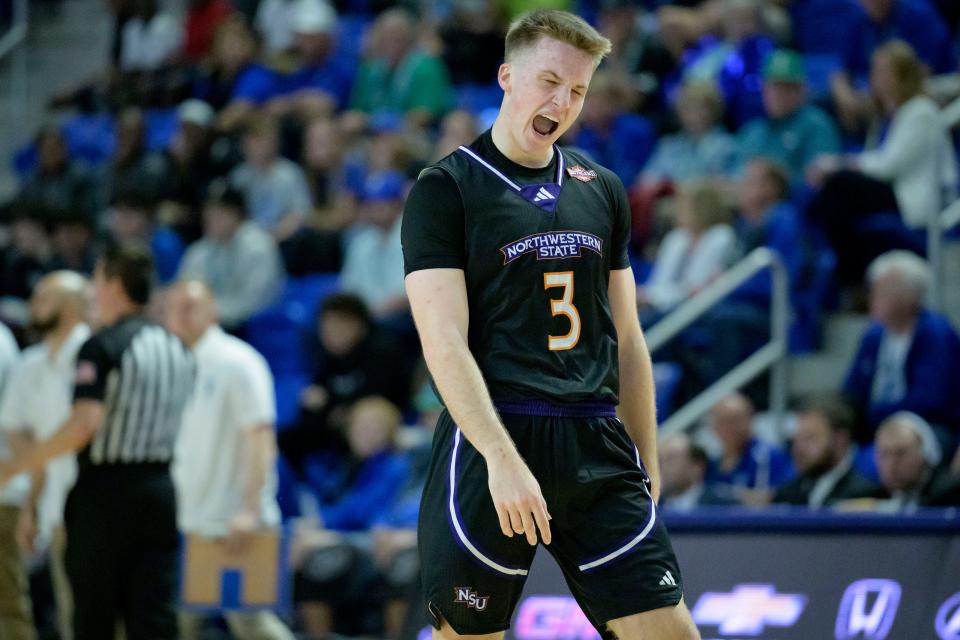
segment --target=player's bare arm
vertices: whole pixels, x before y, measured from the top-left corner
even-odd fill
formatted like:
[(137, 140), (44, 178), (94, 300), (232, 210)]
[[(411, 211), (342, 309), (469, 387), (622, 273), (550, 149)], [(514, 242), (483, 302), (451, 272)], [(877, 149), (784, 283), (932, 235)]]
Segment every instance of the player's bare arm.
[(47, 440), (34, 444), (14, 461), (0, 464), (0, 487), (16, 474), (41, 469), (48, 461), (63, 455), (82, 449), (93, 437), (102, 424), (104, 417), (104, 407), (102, 402), (84, 399), (75, 402), (70, 416), (56, 433)]
[(468, 347), (469, 308), (463, 271), (458, 269), (429, 269), (414, 272), (406, 277), (406, 287), (412, 311), (420, 336), (426, 362), (449, 412), (467, 439), (485, 459), (489, 476), (489, 488), (504, 535), (524, 534), (531, 545), (538, 544), (538, 528), (544, 544), (549, 544), (551, 540), (548, 511), (538, 483), (519, 454), (498, 416), (477, 364)]
[(660, 478), (656, 448), (656, 424), (655, 396), (651, 360), (639, 322), (636, 304), (636, 287), (632, 269), (626, 269), (611, 271), (609, 281), (609, 299), (617, 335), (620, 379), (620, 402), (618, 413), (628, 432), (638, 449), (651, 481), (651, 491), (654, 499), (659, 500)]

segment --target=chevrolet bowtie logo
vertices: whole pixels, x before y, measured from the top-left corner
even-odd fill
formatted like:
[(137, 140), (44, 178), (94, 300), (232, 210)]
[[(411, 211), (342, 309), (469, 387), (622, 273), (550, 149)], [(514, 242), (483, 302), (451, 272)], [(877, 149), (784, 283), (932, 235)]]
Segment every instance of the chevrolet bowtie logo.
[(717, 625), (721, 634), (735, 634), (758, 635), (763, 633), (766, 626), (789, 627), (795, 624), (805, 608), (807, 597), (801, 594), (778, 594), (774, 585), (768, 584), (743, 584), (736, 586), (731, 593), (706, 592), (701, 595), (692, 611), (692, 615), (696, 623), (702, 625)]

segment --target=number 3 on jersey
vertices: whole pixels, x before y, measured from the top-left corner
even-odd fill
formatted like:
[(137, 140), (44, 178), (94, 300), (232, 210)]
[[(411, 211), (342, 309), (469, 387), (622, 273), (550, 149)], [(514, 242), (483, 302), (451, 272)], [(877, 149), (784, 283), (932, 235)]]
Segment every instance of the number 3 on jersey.
[(563, 295), (561, 299), (551, 299), (551, 312), (554, 317), (561, 315), (566, 316), (570, 323), (570, 330), (565, 336), (548, 335), (549, 351), (560, 351), (572, 349), (578, 342), (580, 336), (581, 322), (578, 310), (573, 304), (574, 286), (574, 271), (568, 271), (564, 272), (549, 272), (544, 274), (544, 288), (548, 289), (556, 287), (563, 287)]

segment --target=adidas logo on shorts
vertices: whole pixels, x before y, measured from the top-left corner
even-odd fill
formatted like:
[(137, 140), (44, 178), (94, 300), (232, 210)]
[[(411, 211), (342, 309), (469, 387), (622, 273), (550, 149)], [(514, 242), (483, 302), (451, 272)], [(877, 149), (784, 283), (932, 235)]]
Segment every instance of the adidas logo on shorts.
[(674, 587), (678, 586), (676, 581), (668, 569), (665, 574), (661, 579), (659, 583), (660, 586), (669, 586)]

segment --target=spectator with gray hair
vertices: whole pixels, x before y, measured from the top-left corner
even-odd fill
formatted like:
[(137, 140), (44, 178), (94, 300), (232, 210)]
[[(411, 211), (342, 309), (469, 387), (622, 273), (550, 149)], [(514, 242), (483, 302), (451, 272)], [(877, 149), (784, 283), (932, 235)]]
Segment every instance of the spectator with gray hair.
[(878, 495), (884, 499), (875, 504), (878, 511), (905, 512), (919, 507), (960, 506), (960, 480), (950, 475), (946, 468), (941, 465), (943, 459), (942, 450), (933, 429), (928, 422), (916, 414), (904, 411), (892, 415), (881, 424), (877, 432), (875, 453), (882, 489)]
[(960, 354), (960, 337), (946, 318), (923, 305), (930, 279), (929, 268), (924, 260), (907, 251), (891, 251), (875, 259), (868, 270), (872, 324), (867, 328), (846, 378), (844, 389), (867, 420), (871, 432), (890, 415), (901, 411), (912, 411), (932, 424), (944, 451), (948, 454), (955, 449), (960, 418)]

